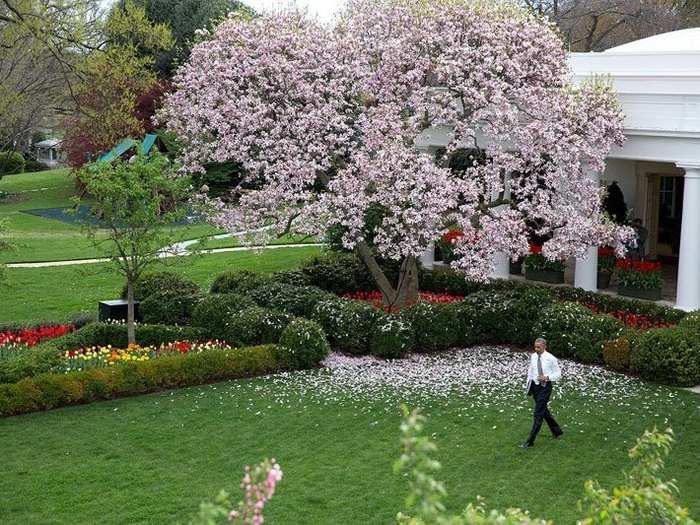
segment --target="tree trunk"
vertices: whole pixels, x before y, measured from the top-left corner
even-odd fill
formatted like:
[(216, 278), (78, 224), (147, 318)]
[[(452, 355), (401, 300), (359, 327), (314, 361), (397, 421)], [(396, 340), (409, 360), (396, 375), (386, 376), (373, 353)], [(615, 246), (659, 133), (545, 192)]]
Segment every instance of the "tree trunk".
[(135, 343), (135, 319), (134, 296), (133, 284), (130, 278), (127, 281), (127, 324), (128, 344), (130, 345)]
[(407, 257), (403, 262), (401, 266), (396, 293), (396, 299), (395, 306), (400, 309), (415, 303), (419, 300), (418, 275), (418, 271), (417, 262), (415, 257)]
[(419, 288), (417, 262), (415, 257), (408, 257), (402, 262), (396, 287), (392, 286), (385, 274), (377, 262), (375, 257), (368, 245), (364, 242), (357, 244), (357, 252), (365, 264), (382, 294), (382, 298), (383, 304), (387, 306), (389, 310), (399, 310), (408, 306), (418, 301), (419, 297)]

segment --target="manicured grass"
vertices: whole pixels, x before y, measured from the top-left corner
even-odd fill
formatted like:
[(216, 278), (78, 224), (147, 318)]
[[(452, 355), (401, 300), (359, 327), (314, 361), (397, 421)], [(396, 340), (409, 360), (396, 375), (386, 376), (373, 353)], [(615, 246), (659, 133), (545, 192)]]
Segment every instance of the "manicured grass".
[[(208, 238), (192, 246), (193, 248), (200, 249), (214, 249), (236, 247), (241, 245), (237, 238), (229, 237), (220, 239)], [(271, 240), (269, 244), (305, 244), (318, 243), (319, 241), (314, 237), (307, 237), (286, 235), (276, 239)]]
[[(14, 193), (6, 200), (0, 201), (0, 217), (7, 220), (9, 237), (16, 246), (16, 250), (9, 252), (0, 252), (0, 262), (27, 262), (79, 259), (101, 257), (103, 252), (86, 237), (79, 224), (73, 224), (23, 213), (23, 210), (46, 208), (68, 207), (73, 204), (71, 200), (76, 194), (75, 180), (69, 170), (62, 169), (43, 172), (5, 176), (0, 181), (0, 192)], [(174, 242), (218, 233), (217, 229), (205, 224), (172, 227)], [(98, 233), (98, 238), (105, 237)]]
[[(0, 304), (0, 323), (48, 319), (61, 319), (80, 311), (96, 311), (98, 300), (118, 298), (124, 281), (107, 263), (94, 265), (35, 268), (12, 268), (7, 270), (9, 288), (2, 291), (2, 300)], [(319, 247), (300, 247), (270, 250), (261, 252), (237, 252), (168, 259), (167, 264), (159, 264), (153, 267), (153, 271), (167, 268), (190, 277), (207, 290), (216, 274), (226, 270), (249, 269), (264, 272), (269, 272), (297, 267), (300, 262), (319, 253)]]
[[(407, 489), (407, 478), (392, 473), (392, 464), (398, 453), (400, 395), (371, 399), (347, 393), (340, 384), (336, 395), (314, 395), (313, 388), (301, 387), (297, 375), (231, 382), (0, 420), (0, 448), (5, 451), (0, 487), (0, 522), (7, 524), (44, 523), (162, 523), (185, 522), (202, 500), (214, 497), (222, 487), (238, 497), (242, 466), (275, 456), (285, 475), (269, 508), (269, 524), (388, 524), (402, 507)], [(622, 471), (630, 465), (626, 451), (645, 428), (673, 426), (676, 442), (663, 476), (677, 478), (682, 501), (696, 518), (700, 513), (700, 473), (697, 461), (700, 448), (699, 397), (688, 392), (641, 384), (622, 402), (610, 396), (596, 403), (596, 393), (571, 391), (552, 403), (565, 432), (564, 439), (553, 441), (544, 429), (535, 448), (524, 451), (515, 446), (529, 431), (531, 407), (519, 388), (513, 387), (502, 397), (487, 393), (426, 399), (419, 403), (429, 417), (427, 430), (439, 447), (438, 458), (444, 466), (439, 475), (449, 489), (448, 507), (457, 512), (480, 494), (494, 507), (518, 506), (559, 523), (573, 523), (585, 479), (595, 478), (608, 487), (623, 480)]]

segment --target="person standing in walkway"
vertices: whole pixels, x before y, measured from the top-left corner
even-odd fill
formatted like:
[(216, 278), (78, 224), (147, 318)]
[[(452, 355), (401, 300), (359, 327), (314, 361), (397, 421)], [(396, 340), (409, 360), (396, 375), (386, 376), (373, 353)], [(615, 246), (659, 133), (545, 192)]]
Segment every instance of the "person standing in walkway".
[(547, 344), (545, 338), (538, 338), (534, 344), (534, 352), (531, 356), (526, 386), (527, 394), (533, 396), (535, 402), (533, 424), (529, 437), (520, 447), (527, 448), (532, 447), (544, 421), (546, 422), (555, 439), (559, 438), (564, 433), (548, 409), (548, 404), (552, 391), (552, 384), (561, 378), (561, 373), (558, 361), (552, 354), (547, 351)]

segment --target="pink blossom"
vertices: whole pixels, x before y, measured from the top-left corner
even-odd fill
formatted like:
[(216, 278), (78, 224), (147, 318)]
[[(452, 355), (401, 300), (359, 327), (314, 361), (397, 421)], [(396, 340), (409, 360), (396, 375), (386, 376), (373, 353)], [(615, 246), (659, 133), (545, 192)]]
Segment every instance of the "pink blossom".
[[(455, 243), (456, 267), (472, 278), (483, 279), (491, 272), (493, 255), (503, 252), (514, 258), (526, 255), (531, 232), (552, 237), (543, 246), (543, 255), (551, 260), (583, 255), (588, 245), (611, 244), (621, 254), (632, 230), (615, 226), (601, 212), (601, 193), (585, 170), (602, 171), (611, 146), (623, 144), (622, 114), (610, 85), (598, 79), (576, 88), (571, 84), (564, 45), (548, 22), (506, 3), (351, 0), (335, 27), (323, 27), (297, 11), (281, 11), (246, 20), (230, 16), (193, 49), (190, 60), (178, 71), (161, 117), (182, 142), (184, 170), (198, 172), (209, 162), (236, 161), (248, 175), (230, 198), (212, 202), (212, 221), (229, 231), (254, 230), (273, 223), (245, 242), (265, 242), (284, 231), (322, 236), (331, 226), (343, 228), (342, 243), (350, 250), (366, 239), (365, 216), (372, 210), (381, 210), (380, 221), (370, 233), (379, 255), (393, 259), (418, 256), (455, 223), (466, 235)], [(445, 147), (448, 155), (463, 147), (483, 151), (484, 159), (455, 172), (434, 155), (415, 147), (442, 128), (449, 130)]]

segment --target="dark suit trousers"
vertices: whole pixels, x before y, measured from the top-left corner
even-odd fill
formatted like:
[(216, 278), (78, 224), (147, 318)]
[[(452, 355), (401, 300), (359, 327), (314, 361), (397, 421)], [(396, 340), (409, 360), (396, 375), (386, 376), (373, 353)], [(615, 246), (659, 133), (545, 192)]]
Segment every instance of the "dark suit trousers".
[(563, 432), (550, 412), (548, 408), (548, 402), (550, 398), (552, 390), (552, 382), (547, 382), (544, 386), (532, 383), (530, 392), (533, 397), (535, 402), (533, 426), (527, 442), (533, 444), (541, 428), (543, 421), (546, 421), (547, 425), (554, 436), (560, 436)]

